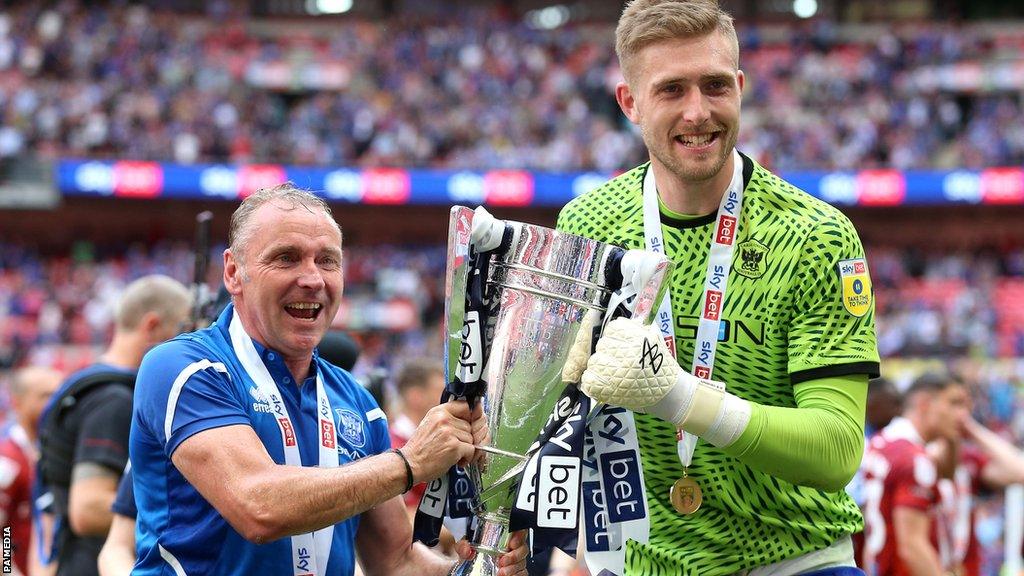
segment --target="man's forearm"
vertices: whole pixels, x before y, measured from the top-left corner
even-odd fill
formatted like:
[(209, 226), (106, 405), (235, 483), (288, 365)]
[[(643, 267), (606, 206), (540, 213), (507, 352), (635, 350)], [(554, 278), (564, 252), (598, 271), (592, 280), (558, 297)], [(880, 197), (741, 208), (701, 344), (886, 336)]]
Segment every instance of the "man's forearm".
[(119, 474), (105, 466), (92, 462), (76, 463), (73, 468), (69, 496), (69, 522), (74, 533), (79, 536), (106, 536), (112, 520), (111, 506), (115, 498)]
[[(418, 542), (414, 542), (408, 548), (404, 558), (394, 564), (391, 569), (380, 573), (398, 576), (446, 576), (457, 562), (453, 559), (442, 556)], [(367, 575), (372, 574), (364, 565)]]
[(107, 538), (99, 554), (97, 562), (100, 576), (129, 576), (136, 561), (135, 551), (134, 520), (125, 516), (115, 515)]
[(800, 408), (787, 408), (752, 404), (751, 417), (746, 429), (733, 444), (722, 447), (723, 451), (750, 466), (792, 483), (830, 491), (842, 490), (855, 473), (863, 452), (863, 398), (866, 393), (866, 377), (852, 376), (843, 379), (834, 386), (818, 386), (803, 395)]
[(1001, 487), (1009, 484), (1024, 482), (1024, 453), (999, 435), (973, 420), (969, 420), (964, 426), (968, 434), (984, 451), (989, 456), (990, 461), (982, 475), (986, 482)]
[[(838, 491), (845, 487), (857, 469), (863, 449), (863, 429), (867, 382), (867, 374), (818, 378), (792, 387), (796, 408), (757, 404), (733, 393), (718, 383), (692, 375), (666, 356), (669, 352), (657, 328), (631, 319), (619, 318), (609, 323), (579, 378), (583, 392), (597, 401), (651, 414), (674, 425), (753, 467), (790, 482), (829, 491)], [(574, 344), (571, 356), (589, 351)], [(574, 381), (576, 374), (563, 372), (563, 380)]]
[(928, 542), (912, 541), (900, 545), (899, 556), (901, 560), (907, 568), (911, 576), (942, 576), (943, 570), (937, 552)]
[(267, 541), (281, 537), (308, 532), (329, 526), (361, 513), (382, 502), (402, 493), (406, 484), (406, 472), (403, 464), (397, 455), (385, 453), (335, 468), (317, 468), (277, 465), (267, 474), (256, 475), (243, 481), (243, 494), (255, 504), (254, 518), (269, 534), (260, 532)]

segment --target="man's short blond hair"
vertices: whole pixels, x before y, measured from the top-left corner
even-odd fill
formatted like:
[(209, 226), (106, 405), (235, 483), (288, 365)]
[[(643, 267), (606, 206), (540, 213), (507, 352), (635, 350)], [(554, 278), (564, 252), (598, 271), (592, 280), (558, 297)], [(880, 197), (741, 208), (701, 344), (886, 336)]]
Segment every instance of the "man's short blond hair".
[(721, 9), (716, 0), (633, 0), (626, 5), (616, 28), (616, 51), (622, 71), (628, 82), (634, 72), (633, 59), (645, 47), (664, 40), (704, 36), (717, 30), (726, 36), (735, 47), (736, 65), (738, 69), (739, 49), (738, 40), (731, 15)]
[[(143, 317), (150, 312), (155, 312), (162, 320), (187, 318), (187, 314), (192, 302), (190, 291), (181, 283), (167, 276), (156, 274), (142, 277), (129, 284), (122, 294), (116, 309), (115, 317), (117, 328), (130, 331), (138, 328)], [(185, 318), (180, 318), (184, 312)]]

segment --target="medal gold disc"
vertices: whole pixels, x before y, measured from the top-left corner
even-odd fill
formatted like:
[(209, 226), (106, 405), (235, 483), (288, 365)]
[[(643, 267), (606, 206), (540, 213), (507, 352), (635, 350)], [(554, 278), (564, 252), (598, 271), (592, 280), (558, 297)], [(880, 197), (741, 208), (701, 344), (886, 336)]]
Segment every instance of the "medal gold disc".
[(682, 477), (675, 482), (670, 490), (670, 500), (675, 510), (681, 514), (686, 515), (692, 514), (698, 510), (702, 503), (702, 492), (700, 487), (696, 481), (689, 477)]

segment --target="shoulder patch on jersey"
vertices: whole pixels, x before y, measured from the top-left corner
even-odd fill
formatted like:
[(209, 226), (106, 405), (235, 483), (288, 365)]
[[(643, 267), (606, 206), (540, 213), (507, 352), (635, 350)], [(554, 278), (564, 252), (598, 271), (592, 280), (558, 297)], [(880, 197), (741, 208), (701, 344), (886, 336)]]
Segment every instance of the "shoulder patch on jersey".
[(347, 409), (335, 409), (338, 419), (340, 436), (348, 442), (352, 446), (356, 448), (364, 447), (366, 438), (363, 432), (363, 422), (359, 415), (352, 411)]
[(754, 239), (749, 239), (737, 244), (738, 264), (735, 268), (738, 273), (743, 276), (752, 279), (760, 278), (767, 270), (766, 257), (771, 248)]
[(862, 317), (869, 311), (872, 300), (872, 287), (866, 264), (865, 257), (838, 261), (837, 266), (841, 284), (841, 297), (844, 308), (852, 315), (856, 317)]

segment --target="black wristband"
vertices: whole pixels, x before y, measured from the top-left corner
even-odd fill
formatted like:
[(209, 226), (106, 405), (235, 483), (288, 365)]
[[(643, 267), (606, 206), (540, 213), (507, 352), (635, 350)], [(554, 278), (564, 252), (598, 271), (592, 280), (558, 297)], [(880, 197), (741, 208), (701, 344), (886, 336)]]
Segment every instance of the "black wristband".
[(415, 483), (411, 466), (408, 460), (399, 448), (392, 448), (390, 452), (394, 453), (400, 457), (404, 464), (406, 472), (406, 486), (403, 493), (409, 492), (413, 487)]

